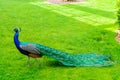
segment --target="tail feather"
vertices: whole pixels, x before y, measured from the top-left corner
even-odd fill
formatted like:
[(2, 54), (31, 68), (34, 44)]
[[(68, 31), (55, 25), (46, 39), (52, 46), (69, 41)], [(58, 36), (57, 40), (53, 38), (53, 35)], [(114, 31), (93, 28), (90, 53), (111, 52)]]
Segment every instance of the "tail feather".
[(98, 55), (94, 53), (86, 54), (72, 54), (64, 52), (62, 52), (58, 50), (51, 48), (50, 48), (46, 46), (40, 45), (36, 45), (40, 52), (44, 54), (42, 55), (45, 55), (55, 59), (56, 60), (60, 62), (64, 65), (69, 66), (109, 66), (113, 65), (112, 61), (110, 60), (109, 56), (105, 55)]

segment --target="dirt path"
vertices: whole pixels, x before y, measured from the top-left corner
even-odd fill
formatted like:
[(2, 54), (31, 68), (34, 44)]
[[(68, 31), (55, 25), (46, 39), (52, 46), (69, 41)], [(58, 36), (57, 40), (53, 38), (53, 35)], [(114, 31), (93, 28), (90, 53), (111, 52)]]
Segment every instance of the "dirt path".
[(47, 2), (54, 4), (73, 4), (82, 3), (86, 2), (83, 0), (78, 0), (74, 1), (70, 0), (69, 1), (65, 0), (47, 0)]
[(115, 38), (118, 42), (119, 44), (120, 42), (120, 30), (117, 30), (116, 32), (117, 34)]

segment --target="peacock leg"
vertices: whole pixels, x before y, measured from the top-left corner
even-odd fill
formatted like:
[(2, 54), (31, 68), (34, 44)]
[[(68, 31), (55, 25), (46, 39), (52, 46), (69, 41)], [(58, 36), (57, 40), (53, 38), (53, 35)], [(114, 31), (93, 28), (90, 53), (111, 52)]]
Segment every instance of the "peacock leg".
[(35, 59), (38, 64), (39, 67), (40, 65), (40, 63), (38, 59), (36, 57)]
[(31, 65), (30, 61), (30, 57), (28, 55), (28, 62), (27, 62), (29, 66)]

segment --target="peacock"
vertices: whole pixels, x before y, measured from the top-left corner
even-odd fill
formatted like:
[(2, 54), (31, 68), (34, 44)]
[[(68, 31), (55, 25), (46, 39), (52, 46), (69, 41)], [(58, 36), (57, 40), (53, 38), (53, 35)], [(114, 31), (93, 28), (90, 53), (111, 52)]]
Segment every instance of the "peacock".
[(28, 64), (30, 64), (30, 59), (31, 57), (34, 58), (39, 62), (37, 59), (37, 58), (41, 58), (42, 56), (46, 56), (50, 57), (54, 59), (58, 62), (65, 66), (95, 66), (99, 67), (104, 66), (109, 66), (113, 65), (113, 61), (111, 60), (111, 56), (103, 54), (100, 55), (99, 53), (99, 55), (95, 53), (83, 54), (79, 53), (81, 54), (74, 54), (60, 51), (53, 48), (50, 48), (50, 47), (39, 44), (28, 42), (20, 42), (19, 39), (19, 34), (20, 30), (19, 28), (15, 28), (14, 31), (15, 31), (14, 38), (14, 42), (16, 47), (20, 52), (21, 53), (27, 56), (28, 56)]

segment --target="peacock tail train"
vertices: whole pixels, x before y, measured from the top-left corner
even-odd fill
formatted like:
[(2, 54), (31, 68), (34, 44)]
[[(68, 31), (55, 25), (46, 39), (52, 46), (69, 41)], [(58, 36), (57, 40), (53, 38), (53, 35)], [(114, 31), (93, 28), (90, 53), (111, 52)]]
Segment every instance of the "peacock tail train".
[[(106, 55), (99, 55), (94, 53), (84, 54), (74, 54), (63, 52), (60, 51), (53, 48), (52, 48), (38, 44), (31, 43), (36, 46), (37, 52), (38, 50), (40, 54), (48, 56), (55, 59), (57, 61), (61, 63), (66, 66), (109, 66), (113, 65), (113, 63), (110, 59), (110, 56)], [(23, 42), (25, 43), (21, 43), (23, 44), (27, 44), (27, 42)]]

